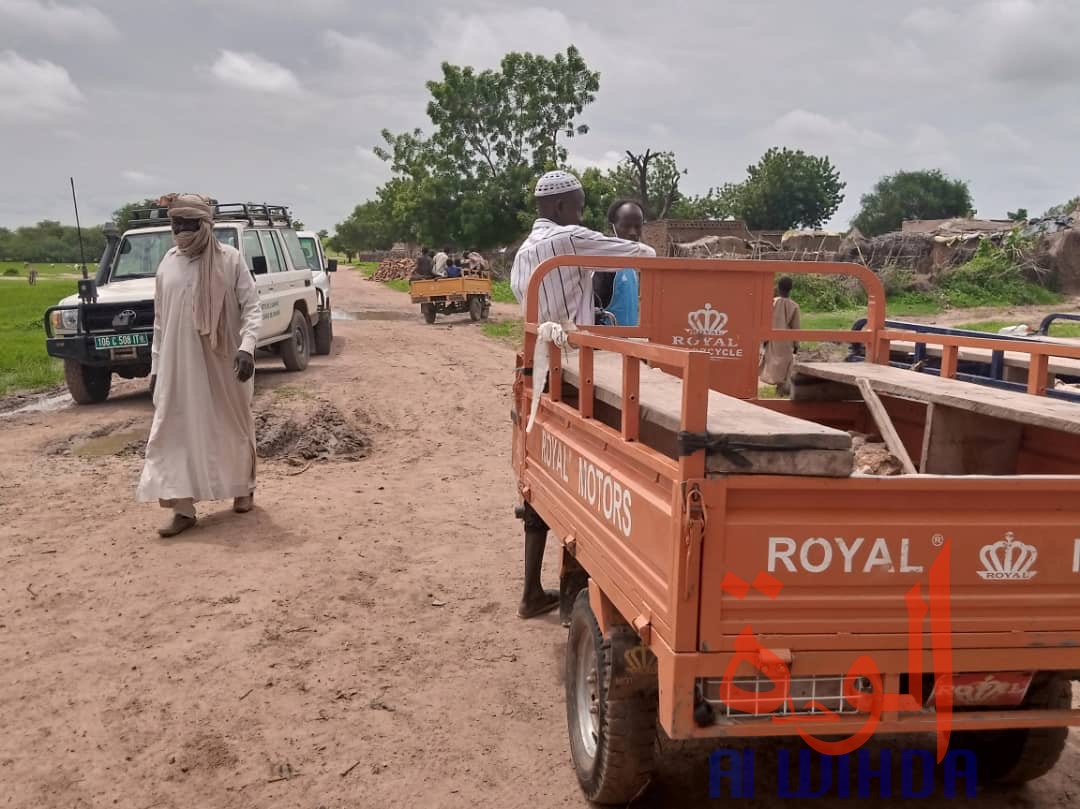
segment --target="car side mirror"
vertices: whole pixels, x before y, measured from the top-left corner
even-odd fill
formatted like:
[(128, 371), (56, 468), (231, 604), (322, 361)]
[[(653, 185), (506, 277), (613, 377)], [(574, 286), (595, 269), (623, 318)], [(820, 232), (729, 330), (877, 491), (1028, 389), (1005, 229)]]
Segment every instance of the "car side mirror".
[(265, 256), (256, 256), (252, 258), (252, 271), (254, 275), (265, 274), (268, 272), (268, 268), (267, 261)]
[(326, 272), (336, 272), (338, 267), (338, 259), (328, 259), (327, 263)]

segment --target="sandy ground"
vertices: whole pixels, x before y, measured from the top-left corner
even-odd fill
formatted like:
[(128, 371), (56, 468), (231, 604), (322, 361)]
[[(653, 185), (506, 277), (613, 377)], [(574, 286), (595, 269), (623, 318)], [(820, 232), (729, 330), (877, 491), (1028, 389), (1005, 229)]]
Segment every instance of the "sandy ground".
[[(239, 517), (220, 504), (203, 504), (199, 528), (166, 542), (153, 533), (166, 512), (132, 500), (152, 410), (143, 382), (121, 384), (106, 405), (77, 409), (55, 400), (50, 411), (0, 415), (4, 452), (0, 459), (0, 806), (201, 809), (208, 807), (584, 807), (569, 760), (561, 671), (565, 633), (554, 616), (525, 623), (514, 616), (520, 581), (521, 537), (510, 465), (511, 348), (489, 340), (463, 315), (426, 326), (406, 297), (344, 271), (335, 276), (335, 306), (360, 318), (336, 323), (335, 351), (300, 374), (285, 373), (276, 358), (261, 359), (256, 379), (262, 461), (256, 511)], [(889, 801), (890, 806), (1068, 807), (1080, 800), (1079, 751), (1072, 745), (1056, 772), (1023, 790), (965, 800)], [(634, 807), (708, 806), (707, 747), (669, 751), (655, 783)], [(758, 743), (758, 798), (739, 803), (750, 808), (777, 805), (768, 769), (778, 746)], [(549, 547), (548, 583), (555, 584), (555, 548)]]

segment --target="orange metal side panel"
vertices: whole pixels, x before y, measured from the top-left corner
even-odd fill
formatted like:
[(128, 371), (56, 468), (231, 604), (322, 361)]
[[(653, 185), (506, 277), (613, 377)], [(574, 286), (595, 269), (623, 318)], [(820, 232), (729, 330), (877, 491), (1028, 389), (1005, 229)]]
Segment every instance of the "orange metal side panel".
[[(673, 589), (676, 578), (672, 551), (678, 519), (673, 509), (674, 482), (639, 463), (620, 445), (603, 441), (563, 419), (543, 413), (526, 440), (526, 458), (522, 478), (529, 491), (529, 500), (562, 540), (574, 540), (577, 559), (599, 583), (628, 622), (643, 614), (664, 635), (674, 623)], [(692, 619), (696, 610), (687, 611)]]
[[(1035, 633), (1053, 633), (1059, 643), (1080, 644), (1080, 478), (875, 478), (826, 481), (744, 477), (708, 483), (705, 500), (726, 496), (723, 536), (708, 532), (703, 559), (700, 649), (713, 651), (732, 650), (734, 637), (749, 625), (768, 647), (812, 649), (906, 646), (907, 616), (904, 593), (925, 579), (945, 539), (950, 543), (953, 645), (1011, 648), (1042, 642)], [(726, 591), (721, 582), (730, 574), (750, 583), (764, 572), (784, 585), (775, 600), (751, 587), (741, 598)], [(1080, 669), (1080, 648), (1076, 649), (1076, 666)]]
[[(699, 272), (671, 270), (656, 274), (646, 274), (642, 294), (648, 300), (651, 314), (649, 340), (654, 343), (706, 352), (710, 357), (710, 388), (741, 398), (753, 398), (757, 396), (758, 334), (768, 325), (761, 321), (772, 294), (773, 282), (770, 276), (754, 271), (739, 272), (729, 269), (724, 273), (722, 289), (714, 276)], [(678, 368), (659, 366), (669, 373), (680, 375)]]

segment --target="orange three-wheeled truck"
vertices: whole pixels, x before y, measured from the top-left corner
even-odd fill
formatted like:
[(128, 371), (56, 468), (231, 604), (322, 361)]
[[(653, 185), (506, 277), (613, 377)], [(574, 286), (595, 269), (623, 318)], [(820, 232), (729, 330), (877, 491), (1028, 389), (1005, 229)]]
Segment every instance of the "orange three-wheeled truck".
[[(586, 797), (600, 803), (629, 802), (649, 780), (657, 727), (673, 739), (796, 735), (840, 740), (822, 752), (852, 750), (871, 733), (937, 733), (938, 743), (976, 752), (981, 777), (1013, 783), (1034, 779), (1053, 768), (1080, 713), (1071, 709), (1071, 681), (1080, 678), (1080, 407), (1048, 396), (1046, 370), (1050, 356), (1080, 359), (1080, 347), (1048, 343), (1023, 346), (1031, 354), (1028, 393), (997, 390), (957, 380), (957, 353), (969, 338), (886, 331), (883, 288), (873, 272), (856, 265), (640, 258), (641, 325), (570, 330), (565, 352), (538, 336), (537, 305), (540, 280), (557, 267), (581, 262), (581, 257), (559, 257), (542, 264), (531, 280), (514, 392), (513, 459), (526, 526), (547, 528), (562, 541), (560, 611), (569, 628), (566, 661), (567, 714), (573, 762)], [(773, 331), (771, 324), (772, 289), (777, 274), (824, 273), (854, 276), (868, 289), (868, 325), (864, 331)], [(759, 348), (773, 340), (862, 342), (866, 362), (798, 363), (791, 401), (758, 399)], [(898, 476), (857, 474), (852, 434), (880, 435), (905, 466)], [(891, 341), (936, 342), (944, 355), (939, 376), (889, 365)], [(532, 373), (538, 351), (550, 356), (548, 383)], [(597, 272), (621, 269), (625, 259), (588, 259)], [(541, 397), (535, 424), (527, 430), (534, 395)]]

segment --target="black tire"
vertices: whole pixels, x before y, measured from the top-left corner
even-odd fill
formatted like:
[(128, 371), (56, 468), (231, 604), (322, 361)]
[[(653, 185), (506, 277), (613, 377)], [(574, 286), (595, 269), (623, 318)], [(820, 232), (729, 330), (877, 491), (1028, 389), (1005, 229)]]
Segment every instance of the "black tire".
[[(638, 797), (650, 781), (655, 761), (657, 703), (655, 694), (637, 693), (617, 699), (610, 697), (612, 639), (603, 637), (590, 607), (587, 588), (578, 594), (571, 615), (567, 644), (565, 685), (567, 716), (571, 754), (579, 783), (587, 799), (598, 804), (626, 804)], [(629, 627), (620, 627), (613, 631), (633, 633)]]
[(471, 320), (475, 322), (480, 320), (483, 312), (483, 302), (481, 296), (470, 296), (468, 303), (468, 309)]
[(303, 371), (308, 365), (312, 341), (311, 335), (312, 331), (307, 317), (301, 310), (294, 310), (290, 326), (290, 337), (280, 343), (280, 353), (286, 369), (290, 371)]
[(430, 303), (421, 304), (421, 312), (426, 323), (429, 324), (433, 324), (436, 319), (436, 310), (434, 305)]
[(485, 300), (483, 306), (481, 314), (481, 319), (486, 321), (489, 317), (491, 308), (491, 304), (490, 300)]
[(72, 398), (75, 402), (82, 405), (100, 403), (106, 400), (110, 392), (112, 374), (109, 369), (84, 365), (72, 359), (64, 359), (64, 372), (66, 384)]
[[(984, 783), (1011, 786), (1021, 785), (1045, 775), (1052, 770), (1065, 750), (1069, 731), (1068, 727), (1050, 727), (996, 731), (964, 731), (955, 733), (949, 747), (959, 750), (971, 750), (977, 757), (977, 771), (979, 780)], [(1022, 707), (1029, 709), (1068, 710), (1072, 707), (1072, 684), (1067, 678), (1054, 674), (1034, 683)]]
[(314, 353), (317, 355), (327, 355), (331, 353), (333, 340), (333, 327), (331, 314), (328, 307), (322, 314), (318, 323), (314, 329)]

